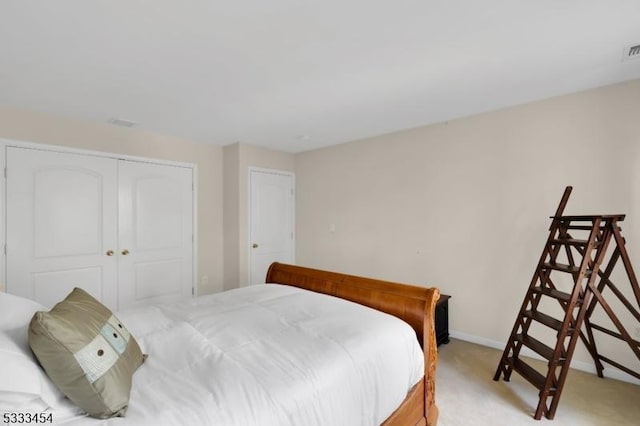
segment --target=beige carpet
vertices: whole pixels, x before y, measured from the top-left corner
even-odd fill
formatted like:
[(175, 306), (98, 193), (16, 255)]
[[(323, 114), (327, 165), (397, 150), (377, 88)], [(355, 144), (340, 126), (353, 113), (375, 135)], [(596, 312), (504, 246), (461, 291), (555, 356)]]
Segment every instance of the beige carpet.
[[(473, 425), (508, 426), (518, 425), (583, 426), (607, 426), (640, 425), (640, 386), (611, 379), (601, 379), (594, 375), (576, 370), (570, 370), (554, 420), (543, 419), (537, 422), (532, 417), (538, 402), (537, 390), (516, 373), (512, 374), (510, 382), (492, 380), (501, 354), (498, 350), (458, 340), (452, 339), (450, 343), (439, 347), (439, 360), (437, 373), (436, 400), (440, 410), (438, 426), (469, 426)], [(542, 365), (537, 361), (531, 361), (535, 365)]]

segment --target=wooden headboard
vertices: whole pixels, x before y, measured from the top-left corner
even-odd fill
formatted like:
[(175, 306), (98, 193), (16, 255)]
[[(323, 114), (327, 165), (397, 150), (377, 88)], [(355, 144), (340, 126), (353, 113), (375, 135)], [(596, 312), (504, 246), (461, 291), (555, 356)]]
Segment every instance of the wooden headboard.
[[(395, 316), (407, 322), (415, 331), (424, 353), (425, 361), (424, 396), (421, 395), (423, 415), (427, 425), (435, 425), (438, 413), (435, 403), (435, 373), (437, 361), (437, 348), (434, 329), (435, 305), (439, 297), (439, 290), (435, 288), (427, 288), (326, 271), (278, 263), (273, 263), (267, 273), (266, 282), (289, 285), (321, 293), (327, 294), (358, 303)], [(408, 425), (421, 423), (406, 422), (407, 418), (400, 416), (397, 421), (383, 423), (388, 424)]]

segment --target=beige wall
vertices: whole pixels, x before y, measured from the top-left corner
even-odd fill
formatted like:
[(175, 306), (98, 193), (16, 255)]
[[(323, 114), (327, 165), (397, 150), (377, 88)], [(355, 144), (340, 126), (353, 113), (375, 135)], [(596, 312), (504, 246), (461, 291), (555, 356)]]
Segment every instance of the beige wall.
[(49, 144), (158, 159), (192, 163), (197, 164), (198, 176), (198, 277), (208, 276), (208, 285), (199, 282), (198, 293), (203, 294), (223, 290), (222, 229), (222, 150), (219, 146), (197, 144), (185, 140), (143, 131), (62, 118), (0, 106), (0, 138)]
[(241, 143), (238, 143), (224, 147), (224, 205), (225, 277), (226, 289), (233, 288), (238, 285), (244, 286), (249, 284), (249, 235), (248, 231), (249, 167), (255, 167), (293, 172), (295, 155), (278, 151), (270, 150)]
[[(554, 213), (565, 185), (575, 186), (566, 213), (627, 213), (623, 228), (633, 262), (640, 267), (640, 99), (640, 80), (625, 83), (406, 131), (296, 155), (297, 213), (297, 264), (435, 287), (450, 295), (450, 326), (459, 336), (502, 348), (510, 331), (546, 239), (550, 215)], [(614, 359), (638, 365), (629, 348), (616, 346)], [(576, 353), (576, 360), (592, 364), (585, 350)]]

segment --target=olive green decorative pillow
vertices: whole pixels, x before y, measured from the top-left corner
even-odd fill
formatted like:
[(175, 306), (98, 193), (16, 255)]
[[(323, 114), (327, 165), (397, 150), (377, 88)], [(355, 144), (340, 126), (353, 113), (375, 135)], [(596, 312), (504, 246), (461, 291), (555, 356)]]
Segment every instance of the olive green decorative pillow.
[(146, 358), (135, 339), (108, 309), (82, 289), (75, 288), (63, 301), (57, 304), (48, 312), (36, 312), (31, 321), (29, 328), (29, 345), (49, 377), (68, 398), (93, 417), (104, 418), (125, 415), (128, 404), (133, 374)]

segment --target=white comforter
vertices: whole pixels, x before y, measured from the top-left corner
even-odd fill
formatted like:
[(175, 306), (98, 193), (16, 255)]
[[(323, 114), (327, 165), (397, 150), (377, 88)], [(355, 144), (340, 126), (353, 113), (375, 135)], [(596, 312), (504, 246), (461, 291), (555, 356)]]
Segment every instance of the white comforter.
[(197, 298), (181, 304), (152, 306), (122, 312), (118, 314), (149, 356), (145, 364), (135, 373), (127, 417), (104, 420), (76, 417), (64, 423), (75, 425), (229, 425), (248, 426), (377, 425), (390, 415), (406, 396), (407, 392), (423, 376), (424, 360), (414, 332), (407, 324), (396, 318), (344, 300), (287, 286), (271, 284), (249, 287)]

